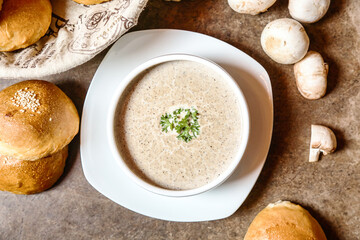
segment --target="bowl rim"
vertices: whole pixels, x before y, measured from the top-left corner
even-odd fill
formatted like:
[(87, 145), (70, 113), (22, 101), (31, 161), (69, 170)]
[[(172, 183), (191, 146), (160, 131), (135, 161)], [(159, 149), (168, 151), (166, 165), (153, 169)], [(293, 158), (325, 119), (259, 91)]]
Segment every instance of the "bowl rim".
[[(206, 58), (190, 54), (176, 53), (172, 54), (168, 54), (155, 57), (139, 65), (129, 72), (126, 77), (121, 80), (112, 97), (107, 117), (107, 138), (113, 156), (120, 167), (123, 171), (132, 181), (146, 190), (160, 195), (172, 197), (183, 197), (195, 195), (208, 191), (217, 187), (228, 179), (236, 169), (244, 155), (248, 143), (250, 132), (250, 119), (248, 106), (244, 95), (235, 79), (224, 69), (216, 63)], [(192, 61), (206, 65), (222, 76), (229, 84), (233, 85), (232, 88), (235, 91), (239, 101), (242, 119), (241, 123), (242, 125), (242, 139), (238, 148), (238, 152), (228, 167), (217, 177), (210, 182), (197, 188), (186, 190), (174, 190), (162, 188), (149, 183), (137, 176), (129, 167), (122, 158), (116, 143), (116, 138), (114, 128), (117, 107), (120, 99), (128, 85), (140, 74), (146, 70), (156, 65), (167, 62), (179, 60)]]

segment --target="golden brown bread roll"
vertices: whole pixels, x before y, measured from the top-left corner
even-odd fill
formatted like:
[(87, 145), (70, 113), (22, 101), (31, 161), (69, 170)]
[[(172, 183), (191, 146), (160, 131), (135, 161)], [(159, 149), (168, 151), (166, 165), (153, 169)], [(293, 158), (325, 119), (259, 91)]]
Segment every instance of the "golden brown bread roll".
[(111, 0), (72, 0), (74, 1), (81, 4), (90, 5), (98, 4), (109, 1)]
[(68, 146), (50, 156), (35, 161), (19, 160), (1, 155), (0, 156), (0, 190), (12, 192), (18, 194), (31, 194), (41, 192), (51, 187), (59, 178), (62, 174), (64, 169), (66, 159), (68, 155)]
[(257, 215), (251, 224), (245, 236), (244, 240), (303, 240), (307, 239), (316, 240), (326, 240), (326, 237), (320, 225), (310, 214), (310, 213), (300, 206), (287, 201), (281, 201), (274, 204), (270, 204)]
[(24, 81), (11, 86), (5, 89), (0, 92), (0, 154), (22, 160), (35, 160), (45, 157), (58, 151), (68, 145), (77, 133), (79, 128), (79, 117), (76, 109), (72, 101), (56, 86), (50, 82), (35, 80)]
[(52, 16), (52, 8), (49, 0), (5, 0), (0, 13), (0, 51), (11, 51), (26, 47), (35, 43), (46, 33), (50, 25)]

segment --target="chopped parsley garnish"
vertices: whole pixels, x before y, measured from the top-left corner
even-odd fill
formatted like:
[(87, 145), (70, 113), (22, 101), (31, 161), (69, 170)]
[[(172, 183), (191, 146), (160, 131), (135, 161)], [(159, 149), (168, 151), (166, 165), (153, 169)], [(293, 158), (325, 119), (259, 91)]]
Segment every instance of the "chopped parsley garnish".
[(195, 138), (199, 135), (200, 130), (200, 126), (198, 120), (198, 112), (195, 108), (187, 109), (180, 108), (176, 110), (171, 114), (167, 113), (161, 116), (160, 124), (162, 128), (162, 131), (167, 133), (170, 128), (170, 131), (175, 130), (178, 134), (177, 138), (182, 140), (188, 142)]
[(162, 131), (164, 132), (168, 132), (168, 131), (169, 126), (171, 131), (172, 130), (174, 129), (174, 123), (172, 122), (170, 122), (172, 117), (170, 113), (170, 115), (166, 113), (166, 114), (161, 117), (161, 119), (160, 123), (162, 127)]

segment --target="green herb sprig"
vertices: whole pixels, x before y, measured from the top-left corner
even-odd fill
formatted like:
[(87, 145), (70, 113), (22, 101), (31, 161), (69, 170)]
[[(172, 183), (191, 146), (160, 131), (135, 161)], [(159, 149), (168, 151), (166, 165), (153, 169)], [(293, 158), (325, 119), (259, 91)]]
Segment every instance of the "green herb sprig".
[[(177, 138), (187, 142), (191, 141), (193, 138), (197, 138), (200, 132), (200, 126), (198, 120), (198, 112), (195, 108), (187, 109), (180, 108), (176, 110), (171, 114), (167, 113), (161, 116), (160, 124), (162, 128), (162, 131), (167, 133), (170, 128), (170, 131), (175, 130), (178, 134)], [(184, 111), (185, 116), (181, 118), (181, 115)]]

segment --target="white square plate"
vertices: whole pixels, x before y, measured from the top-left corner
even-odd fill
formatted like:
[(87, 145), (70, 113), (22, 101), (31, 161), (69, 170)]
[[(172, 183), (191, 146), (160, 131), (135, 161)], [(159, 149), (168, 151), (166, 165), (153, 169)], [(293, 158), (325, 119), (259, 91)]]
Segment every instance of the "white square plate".
[[(228, 217), (234, 213), (241, 205), (249, 194), (259, 175), (266, 159), (271, 140), (273, 123), (273, 104), (271, 84), (268, 74), (260, 64), (243, 52), (228, 44), (212, 37), (197, 33), (179, 30), (148, 30), (129, 33), (120, 38), (109, 51), (99, 67), (90, 86), (85, 100), (81, 124), (81, 142), (80, 146), (83, 171), (88, 182), (98, 191), (113, 201), (131, 210), (144, 215), (164, 220), (189, 222), (214, 220)], [(250, 119), (250, 133), (248, 145), (244, 155), (237, 169), (228, 180), (214, 190), (193, 196), (179, 198), (162, 196), (147, 191), (134, 183), (124, 174), (111, 154), (106, 131), (106, 125), (110, 102), (115, 90), (124, 77), (134, 68), (140, 64), (154, 57), (172, 53), (185, 53), (207, 58), (217, 63), (230, 73), (238, 83), (243, 92), (249, 107)]]

